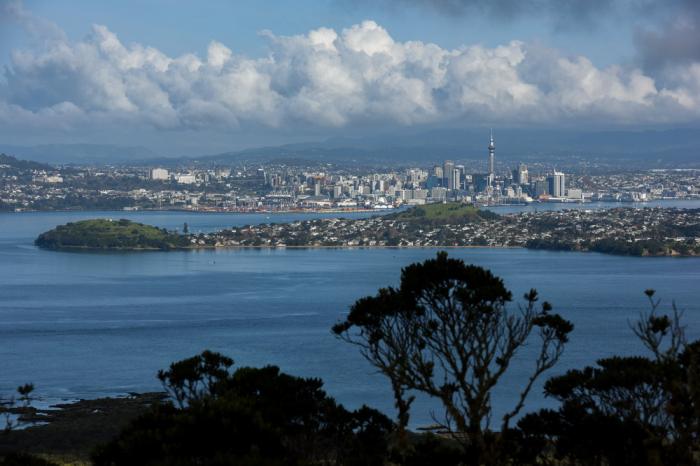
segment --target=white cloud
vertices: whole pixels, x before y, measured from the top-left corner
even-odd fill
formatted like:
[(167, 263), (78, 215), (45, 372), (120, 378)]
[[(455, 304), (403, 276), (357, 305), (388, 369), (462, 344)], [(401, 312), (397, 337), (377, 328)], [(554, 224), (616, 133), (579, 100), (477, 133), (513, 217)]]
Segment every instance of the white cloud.
[(58, 127), (131, 123), (169, 129), (216, 127), (227, 128), (252, 125), (275, 127), (338, 127), (359, 123), (402, 125), (446, 122), (468, 118), (474, 121), (502, 124), (595, 121), (626, 124), (658, 122), (697, 122), (700, 116), (700, 63), (679, 66), (663, 88), (639, 69), (614, 66), (599, 69), (587, 57), (566, 57), (554, 51), (516, 41), (494, 48), (475, 45), (448, 50), (434, 44), (395, 41), (384, 28), (372, 21), (365, 21), (338, 32), (324, 27), (300, 36), (280, 37), (268, 32), (263, 33), (270, 45), (270, 54), (262, 59), (240, 56), (220, 42), (212, 41), (203, 60), (192, 53), (173, 58), (154, 48), (137, 44), (125, 45), (107, 27), (96, 25), (86, 39), (74, 42), (42, 22), (51, 39), (34, 49), (15, 51), (0, 90), (0, 121), (7, 124)]

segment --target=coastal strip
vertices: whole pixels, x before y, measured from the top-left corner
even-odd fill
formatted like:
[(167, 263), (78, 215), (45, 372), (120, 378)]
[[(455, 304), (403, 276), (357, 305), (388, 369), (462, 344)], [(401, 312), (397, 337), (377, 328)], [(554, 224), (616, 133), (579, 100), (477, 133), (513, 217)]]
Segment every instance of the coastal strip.
[(523, 248), (568, 251), (596, 252), (634, 256), (700, 256), (700, 209), (673, 209), (663, 208), (547, 211), (501, 215), (459, 203), (418, 206), (401, 212), (361, 219), (330, 218), (234, 227), (211, 233), (186, 234), (173, 232), (124, 220), (91, 220), (67, 224), (40, 235), (35, 242), (40, 247), (53, 250), (111, 250), (120, 251), (210, 249), (217, 248), (458, 248), (484, 247), (499, 248)]

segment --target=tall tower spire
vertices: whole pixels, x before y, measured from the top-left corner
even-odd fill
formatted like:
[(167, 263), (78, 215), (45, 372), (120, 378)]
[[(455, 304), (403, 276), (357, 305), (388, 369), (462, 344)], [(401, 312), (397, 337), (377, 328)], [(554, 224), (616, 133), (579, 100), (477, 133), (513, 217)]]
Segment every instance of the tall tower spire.
[(488, 147), (488, 152), (489, 156), (488, 161), (488, 166), (489, 184), (493, 183), (495, 171), (495, 146), (492, 129), (491, 128), (490, 137), (490, 141)]

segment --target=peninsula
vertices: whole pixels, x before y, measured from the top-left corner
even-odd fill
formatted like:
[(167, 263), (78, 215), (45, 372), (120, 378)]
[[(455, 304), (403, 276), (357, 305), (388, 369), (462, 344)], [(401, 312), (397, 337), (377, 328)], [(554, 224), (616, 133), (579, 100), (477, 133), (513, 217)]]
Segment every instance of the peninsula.
[(87, 249), (104, 250), (194, 249), (209, 248), (364, 247), (433, 248), (462, 247), (522, 247), (534, 249), (593, 252), (637, 256), (700, 256), (700, 209), (622, 208), (603, 210), (572, 210), (535, 212), (501, 215), (460, 203), (447, 203), (420, 206), (389, 215), (360, 219), (314, 219), (281, 224), (272, 223), (231, 228), (212, 233), (180, 234), (123, 220), (94, 220), (65, 225), (40, 235), (36, 242), (39, 247), (57, 250)]

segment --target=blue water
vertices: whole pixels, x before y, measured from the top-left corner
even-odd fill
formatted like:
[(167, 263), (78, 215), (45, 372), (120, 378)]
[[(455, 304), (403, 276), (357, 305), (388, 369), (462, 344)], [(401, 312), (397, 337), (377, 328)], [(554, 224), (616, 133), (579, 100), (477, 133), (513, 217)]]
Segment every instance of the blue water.
[[(45, 400), (84, 398), (160, 389), (154, 373), (171, 362), (209, 348), (232, 356), (238, 365), (276, 364), (291, 374), (324, 378), (327, 391), (350, 408), (366, 403), (392, 414), (389, 384), (362, 359), (357, 349), (332, 337), (330, 327), (341, 318), (356, 299), (398, 282), (400, 267), (434, 256), (435, 249), (282, 250), (234, 250), (154, 253), (62, 253), (38, 250), (31, 244), (37, 234), (58, 224), (90, 217), (124, 217), (172, 229), (188, 222), (192, 231), (208, 231), (227, 226), (274, 221), (281, 222), (318, 215), (210, 214), (135, 212), (97, 213), (29, 213), (0, 215), (0, 393), (8, 393), (19, 384), (31, 381)], [(627, 324), (648, 307), (642, 290), (653, 287), (668, 306), (673, 298), (683, 310), (690, 337), (700, 337), (700, 259), (630, 258), (594, 254), (522, 250), (470, 249), (450, 250), (449, 254), (491, 269), (504, 280), (517, 298), (533, 286), (577, 327), (557, 371), (592, 363), (598, 358), (614, 354), (629, 354), (643, 351)], [(534, 347), (525, 350), (494, 398), (497, 413), (510, 406), (529, 367), (528, 354)], [(439, 406), (422, 398), (415, 406), (412, 426), (431, 423), (430, 410)], [(551, 405), (538, 388), (527, 405), (527, 411)]]

